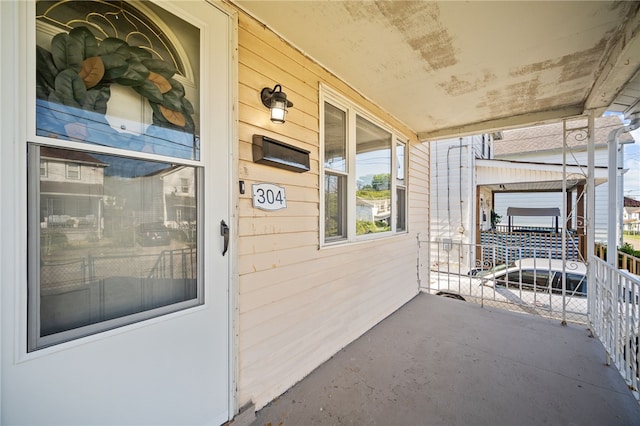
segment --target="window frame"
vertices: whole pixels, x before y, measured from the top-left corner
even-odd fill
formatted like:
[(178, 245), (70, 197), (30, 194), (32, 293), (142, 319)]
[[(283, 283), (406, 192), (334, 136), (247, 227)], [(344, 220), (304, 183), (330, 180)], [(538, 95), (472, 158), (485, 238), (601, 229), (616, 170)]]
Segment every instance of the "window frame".
[[(320, 221), (319, 232), (320, 248), (355, 243), (363, 241), (375, 240), (408, 233), (408, 196), (409, 186), (408, 171), (409, 143), (408, 139), (395, 129), (366, 110), (328, 87), (320, 84), (320, 174), (319, 178), (320, 196)], [(356, 235), (356, 151), (357, 147), (356, 132), (356, 125), (358, 116), (390, 134), (390, 202), (391, 206), (390, 221), (391, 227), (390, 231), (385, 231), (362, 235)], [(332, 169), (325, 166), (325, 107), (326, 103), (345, 112), (346, 122), (345, 130), (346, 158), (346, 166), (344, 171)], [(346, 178), (346, 193), (343, 197), (347, 205), (342, 213), (346, 226), (345, 235), (337, 237), (326, 237), (325, 232), (325, 210), (326, 206), (325, 193), (325, 176), (341, 176)], [(404, 190), (403, 208), (404, 212), (404, 229), (398, 229), (398, 189)], [(399, 183), (397, 177), (398, 167), (397, 148), (400, 144), (404, 145), (404, 155), (402, 167), (404, 172), (404, 181)]]
[[(396, 200), (395, 199), (396, 212), (393, 216), (396, 222), (394, 228), (396, 233), (401, 233), (408, 232), (408, 212), (407, 208), (408, 204), (408, 164), (407, 160), (408, 154), (408, 141), (402, 139), (396, 136), (395, 141), (396, 140), (394, 154), (396, 175), (394, 180)], [(403, 174), (403, 178), (399, 180), (397, 171), (399, 170), (400, 166), (398, 163), (398, 147), (403, 146), (403, 162), (402, 166)], [(399, 228), (398, 221), (400, 211), (404, 212), (403, 224), (403, 228)], [(404, 191), (404, 197), (401, 201), (398, 193), (399, 189)], [(399, 204), (402, 200), (402, 210)]]
[[(204, 209), (210, 196), (204, 190), (206, 182), (215, 172), (210, 169), (212, 149), (200, 145), (201, 139), (210, 137), (210, 124), (202, 124), (193, 133), (199, 152), (197, 156), (177, 156), (164, 152), (153, 152), (80, 140), (76, 138), (62, 138), (37, 132), (36, 61), (36, 55), (27, 55), (25, 68), (31, 71), (23, 89), (27, 96), (26, 120), (28, 124), (24, 137), (25, 166), (22, 176), (26, 189), (24, 199), (27, 209), (24, 218), (26, 262), (25, 267), (26, 284), (20, 298), (25, 302), (20, 306), (24, 326), (21, 331), (21, 337), (25, 343), (23, 347), (29, 356), (38, 356), (79, 344), (87, 339), (99, 339), (118, 329), (126, 330), (130, 327), (143, 322), (162, 321), (182, 312), (202, 309), (209, 302), (205, 296), (209, 289), (204, 270), (210, 270), (204, 261), (205, 246), (209, 246), (212, 239), (205, 239), (207, 224), (204, 219)], [(197, 233), (195, 237), (197, 252), (197, 269), (196, 298), (163, 306), (40, 337), (40, 294), (41, 290), (40, 273), (40, 232), (29, 232), (34, 229), (40, 230), (40, 179), (52, 174), (49, 160), (45, 162), (48, 175), (43, 175), (34, 169), (42, 169), (39, 155), (32, 157), (30, 152), (34, 146), (46, 147), (77, 151), (89, 154), (102, 154), (129, 159), (157, 162), (193, 168), (198, 183), (193, 185), (197, 202)], [(194, 22), (189, 21), (189, 11), (171, 8), (153, 1), (152, 6), (135, 4), (140, 14), (162, 28), (177, 49), (180, 57), (186, 58), (187, 52), (181, 45), (182, 41), (171, 31), (168, 20), (157, 14), (156, 11), (192, 24), (198, 31), (196, 51), (206, 51), (211, 42), (206, 34), (208, 24), (202, 21)], [(203, 75), (214, 66), (207, 64), (199, 57), (199, 72), (194, 71), (189, 63), (185, 63), (185, 75), (174, 75), (175, 79), (190, 90), (198, 103), (198, 118), (202, 117), (203, 111), (209, 108), (203, 96), (210, 84), (196, 75)], [(83, 179), (88, 169), (78, 162), (77, 176), (69, 177), (67, 166), (63, 171), (55, 171), (62, 184), (74, 185)], [(35, 3), (28, 3), (26, 16), (33, 18), (28, 27), (35, 33), (39, 25), (37, 21)], [(36, 39), (29, 38), (30, 48), (36, 48)]]

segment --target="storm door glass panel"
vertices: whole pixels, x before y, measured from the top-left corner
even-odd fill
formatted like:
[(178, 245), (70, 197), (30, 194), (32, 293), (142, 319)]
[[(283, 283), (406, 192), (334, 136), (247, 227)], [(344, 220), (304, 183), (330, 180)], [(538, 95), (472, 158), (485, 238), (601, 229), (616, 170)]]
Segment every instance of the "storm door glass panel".
[[(60, 1), (36, 1), (36, 78), (35, 82), (36, 102), (36, 134), (41, 136), (188, 159), (199, 160), (199, 76), (200, 30), (177, 16), (169, 14), (151, 2), (105, 1)], [(166, 21), (162, 28), (144, 14), (146, 10), (165, 16)]]
[(360, 116), (356, 118), (356, 151), (355, 168), (356, 190), (356, 235), (360, 235), (390, 231), (391, 217), (391, 150), (392, 138), (391, 134)]
[(344, 172), (347, 172), (346, 159), (346, 112), (326, 102), (325, 101), (324, 118), (324, 167), (332, 170)]
[[(29, 240), (29, 257), (38, 260), (30, 263), (29, 290), (29, 350), (35, 349), (193, 306), (202, 304), (202, 281), (199, 273), (198, 226), (201, 168), (55, 148), (29, 145), (29, 193), (30, 229), (36, 231)], [(80, 179), (69, 179), (65, 172), (68, 163), (78, 164)], [(38, 172), (41, 159), (46, 160), (49, 174), (43, 176)]]

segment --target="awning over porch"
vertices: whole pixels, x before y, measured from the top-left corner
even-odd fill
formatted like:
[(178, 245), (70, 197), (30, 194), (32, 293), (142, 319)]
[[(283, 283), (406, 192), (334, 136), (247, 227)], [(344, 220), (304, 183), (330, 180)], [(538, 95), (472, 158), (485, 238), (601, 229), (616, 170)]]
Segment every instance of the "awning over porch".
[[(493, 192), (558, 192), (562, 191), (565, 175), (562, 164), (553, 164), (538, 162), (524, 162), (504, 160), (486, 160), (478, 159), (476, 163), (477, 176), (476, 185), (485, 186)], [(573, 190), (578, 186), (586, 184), (586, 166), (566, 165), (566, 184), (567, 190)], [(607, 167), (595, 167), (595, 185), (597, 186), (607, 181)]]

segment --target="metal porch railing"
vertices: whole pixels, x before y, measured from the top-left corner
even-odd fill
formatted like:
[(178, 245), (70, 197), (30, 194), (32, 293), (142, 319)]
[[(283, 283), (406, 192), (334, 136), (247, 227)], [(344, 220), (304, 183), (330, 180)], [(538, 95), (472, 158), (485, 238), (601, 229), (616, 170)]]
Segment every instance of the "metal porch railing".
[[(429, 263), (429, 279), (425, 283), (421, 278), (421, 289), (427, 292), (455, 297), (485, 305), (557, 319), (561, 321), (587, 324), (587, 291), (586, 265), (575, 256), (568, 259), (561, 267), (561, 249), (553, 247), (539, 248), (534, 246), (465, 244), (445, 240), (439, 242), (419, 241), (420, 246), (427, 246), (428, 250), (419, 250), (419, 264), (423, 265), (425, 258)], [(529, 259), (519, 270), (514, 263), (522, 259)], [(564, 278), (562, 273), (563, 267), (565, 272)]]
[(640, 371), (638, 354), (639, 350), (640, 292), (640, 277), (614, 267), (595, 256), (591, 260), (591, 271), (589, 284), (588, 315), (591, 329), (595, 335), (602, 343), (606, 351), (608, 364), (613, 363), (620, 372), (637, 399), (640, 399), (639, 388), (639, 379)]

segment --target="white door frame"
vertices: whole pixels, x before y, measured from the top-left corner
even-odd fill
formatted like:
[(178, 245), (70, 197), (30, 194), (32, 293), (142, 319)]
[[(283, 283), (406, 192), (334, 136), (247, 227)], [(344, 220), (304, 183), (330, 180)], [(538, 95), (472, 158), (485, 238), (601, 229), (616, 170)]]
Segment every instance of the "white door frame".
[[(34, 70), (33, 57), (35, 15), (33, 2), (0, 2), (0, 52), (10, 60), (3, 63), (0, 69), (0, 93), (3, 99), (12, 99), (0, 107), (0, 122), (3, 132), (0, 148), (0, 195), (3, 207), (0, 211), (0, 264), (3, 276), (0, 288), (0, 306), (3, 314), (0, 318), (0, 379), (5, 393), (0, 393), (0, 423), (10, 423), (22, 419), (29, 420), (27, 406), (40, 402), (19, 397), (14, 385), (20, 382), (26, 387), (33, 385), (37, 387), (38, 381), (24, 384), (20, 376), (25, 369), (33, 369), (36, 374), (48, 371), (45, 360), (59, 360), (67, 356), (70, 361), (61, 364), (68, 367), (85, 358), (72, 355), (90, 353), (90, 347), (106, 350), (108, 341), (136, 342), (135, 336), (146, 332), (159, 324), (170, 330), (172, 321), (187, 321), (210, 308), (211, 300), (207, 300), (207, 293), (211, 294), (210, 284), (205, 283), (205, 305), (200, 307), (116, 329), (30, 353), (26, 353), (27, 249), (26, 178), (27, 174), (26, 140), (34, 141), (27, 130), (33, 117), (33, 97), (25, 94), (32, 92)], [(224, 260), (226, 267), (226, 287), (223, 292), (226, 308), (221, 319), (225, 324), (227, 340), (226, 353), (227, 388), (226, 418), (210, 418), (211, 421), (222, 423), (233, 417), (237, 409), (236, 393), (237, 373), (237, 258), (236, 254), (238, 217), (236, 209), (238, 194), (232, 190), (237, 179), (237, 99), (238, 83), (237, 60), (237, 11), (221, 3), (202, 0), (201, 6), (212, 7), (226, 15), (226, 42), (227, 62), (218, 72), (225, 80), (226, 107), (207, 105), (208, 99), (201, 99), (204, 112), (211, 116), (218, 114), (226, 123), (226, 132), (209, 131), (209, 138), (227, 144), (225, 166), (221, 172), (226, 178), (223, 184), (212, 175), (212, 151), (203, 147), (202, 153), (205, 166), (205, 194), (204, 201), (205, 229), (205, 253), (220, 253), (222, 243), (219, 234), (219, 223), (223, 218), (231, 227), (231, 247)], [(214, 192), (226, 201), (225, 212), (208, 214), (213, 203)], [(162, 8), (183, 8), (180, 2), (162, 3)], [(204, 83), (200, 93), (213, 93), (204, 81), (208, 76), (201, 76)], [(202, 49), (202, 62), (213, 60), (207, 56), (208, 50)], [(83, 148), (81, 143), (69, 143), (72, 148)], [(210, 117), (202, 116), (202, 124), (206, 123)], [(205, 270), (205, 279), (214, 272)], [(208, 133), (203, 131), (203, 142)], [(130, 421), (141, 421), (140, 416)], [(21, 411), (28, 416), (22, 417)]]

